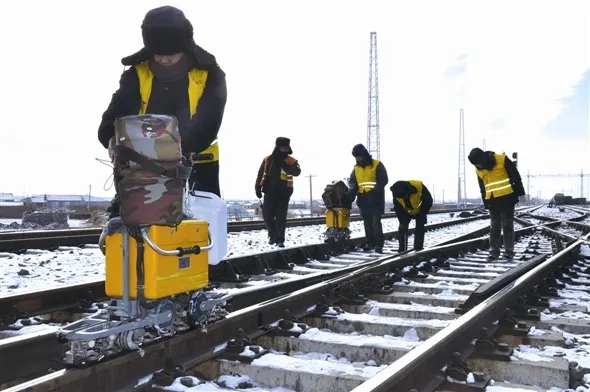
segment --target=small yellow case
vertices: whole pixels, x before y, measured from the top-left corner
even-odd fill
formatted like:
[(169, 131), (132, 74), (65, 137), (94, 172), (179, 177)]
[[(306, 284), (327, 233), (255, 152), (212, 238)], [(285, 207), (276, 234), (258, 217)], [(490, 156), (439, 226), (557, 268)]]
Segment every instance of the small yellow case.
[[(208, 285), (208, 252), (204, 251), (198, 255), (192, 254), (181, 256), (162, 256), (155, 251), (146, 243), (144, 249), (144, 287), (145, 299), (155, 300), (200, 289)], [(148, 234), (150, 239), (163, 250), (173, 250), (179, 247), (184, 248), (193, 247), (197, 245), (203, 247), (208, 245), (208, 222), (201, 220), (184, 220), (178, 227), (156, 226), (151, 226)], [(123, 298), (123, 233), (118, 232), (105, 238), (106, 255), (105, 264), (105, 289), (107, 296), (115, 298)], [(136, 241), (129, 236), (129, 293), (131, 299), (137, 299), (137, 248)]]
[(350, 210), (346, 208), (336, 208), (334, 209), (328, 209), (326, 212), (326, 226), (329, 228), (338, 228), (336, 229), (348, 228), (350, 225)]

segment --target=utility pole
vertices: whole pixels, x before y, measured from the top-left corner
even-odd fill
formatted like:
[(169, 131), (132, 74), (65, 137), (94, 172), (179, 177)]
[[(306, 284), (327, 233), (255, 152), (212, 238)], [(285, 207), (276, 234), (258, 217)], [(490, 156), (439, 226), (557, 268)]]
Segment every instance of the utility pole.
[(93, 185), (89, 184), (88, 197), (88, 205), (87, 203), (88, 212), (90, 212), (91, 198), (91, 190), (92, 186)]
[(459, 149), (458, 164), (458, 183), (457, 206), (458, 209), (462, 201), (463, 203), (463, 207), (466, 208), (466, 185), (465, 162), (465, 143), (464, 120), (464, 113), (463, 109), (460, 109)]
[(313, 206), (313, 191), (312, 178), (317, 176), (315, 175), (309, 174), (311, 175), (305, 176), (309, 178), (309, 192), (310, 212), (310, 216), (314, 217), (313, 216), (312, 208)]

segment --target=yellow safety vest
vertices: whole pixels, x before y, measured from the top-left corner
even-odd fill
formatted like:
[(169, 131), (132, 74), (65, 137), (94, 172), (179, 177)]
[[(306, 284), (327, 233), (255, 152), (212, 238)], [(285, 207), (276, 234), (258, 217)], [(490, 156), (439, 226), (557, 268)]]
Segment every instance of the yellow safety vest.
[(380, 162), (379, 160), (373, 159), (371, 164), (364, 167), (357, 165), (355, 166), (354, 171), (358, 186), (358, 194), (363, 193), (371, 191), (376, 185), (376, 171), (377, 167)]
[(485, 199), (487, 200), (504, 196), (511, 194), (513, 191), (508, 174), (505, 168), (505, 161), (506, 155), (502, 154), (494, 154), (496, 162), (495, 166), (491, 170), (481, 169), (476, 169), (476, 172), (479, 178), (481, 178), (485, 186)]
[(422, 201), (423, 183), (418, 180), (408, 180), (409, 183), (417, 189), (417, 193), (410, 195), (409, 199), (412, 209), (410, 206), (406, 206), (405, 202), (403, 198), (396, 198), (396, 199), (408, 213), (408, 214), (413, 216), (419, 214)]
[[(197, 111), (198, 104), (204, 90), (208, 75), (208, 71), (192, 68), (188, 74), (189, 78), (188, 93), (189, 99), (190, 117), (192, 118)], [(147, 63), (147, 61), (135, 66), (136, 71), (139, 79), (139, 84), (141, 100), (141, 106), (139, 114), (142, 115), (146, 113), (152, 89), (152, 84), (154, 76)], [(214, 162), (219, 160), (219, 154), (218, 141), (216, 138), (207, 149), (197, 153), (202, 154), (213, 154), (213, 160), (208, 160), (196, 161), (196, 163), (201, 163)]]

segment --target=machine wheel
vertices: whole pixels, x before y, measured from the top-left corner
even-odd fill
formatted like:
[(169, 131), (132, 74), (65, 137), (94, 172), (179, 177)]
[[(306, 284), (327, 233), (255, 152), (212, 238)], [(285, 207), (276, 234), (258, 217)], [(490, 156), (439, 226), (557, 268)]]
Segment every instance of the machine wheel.
[[(154, 323), (155, 327), (163, 334), (168, 334), (174, 330), (174, 324), (176, 316), (176, 310), (175, 306), (173, 302), (167, 299), (160, 301), (156, 307), (154, 313), (156, 319)], [(162, 322), (157, 322), (157, 317), (161, 314), (168, 314), (169, 320)]]

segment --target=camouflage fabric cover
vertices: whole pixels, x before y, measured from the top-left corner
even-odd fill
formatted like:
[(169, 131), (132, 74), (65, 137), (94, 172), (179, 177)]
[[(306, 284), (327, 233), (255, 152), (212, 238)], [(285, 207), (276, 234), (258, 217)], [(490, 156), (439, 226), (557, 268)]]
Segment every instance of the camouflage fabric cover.
[[(123, 156), (115, 154), (114, 164), (115, 170), (115, 186), (120, 199), (120, 215), (123, 222), (126, 226), (149, 225), (158, 225), (175, 226), (181, 223), (183, 216), (183, 198), (185, 183), (184, 179), (163, 176)], [(172, 116), (160, 115), (134, 115), (119, 118), (115, 120), (115, 140), (117, 146), (123, 146), (132, 150), (162, 167), (172, 169), (183, 166), (180, 135), (176, 118)]]

